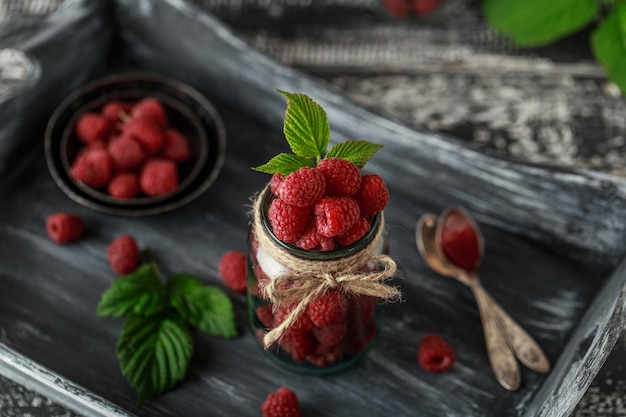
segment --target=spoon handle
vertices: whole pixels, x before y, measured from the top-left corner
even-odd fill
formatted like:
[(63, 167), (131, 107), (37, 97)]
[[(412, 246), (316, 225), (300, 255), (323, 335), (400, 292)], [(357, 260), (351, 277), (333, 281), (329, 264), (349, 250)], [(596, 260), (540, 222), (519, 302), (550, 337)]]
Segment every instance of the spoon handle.
[(497, 323), (509, 344), (521, 362), (530, 369), (540, 373), (548, 373), (551, 368), (550, 362), (542, 349), (534, 339), (487, 293), (485, 292), (490, 308), (494, 313), (496, 317)]
[(484, 335), (488, 356), (493, 371), (499, 383), (506, 389), (510, 391), (515, 391), (520, 387), (521, 381), (521, 374), (518, 362), (500, 330), (496, 317), (493, 312), (489, 300), (489, 296), (478, 280), (472, 280), (471, 288), (474, 294), (482, 321)]

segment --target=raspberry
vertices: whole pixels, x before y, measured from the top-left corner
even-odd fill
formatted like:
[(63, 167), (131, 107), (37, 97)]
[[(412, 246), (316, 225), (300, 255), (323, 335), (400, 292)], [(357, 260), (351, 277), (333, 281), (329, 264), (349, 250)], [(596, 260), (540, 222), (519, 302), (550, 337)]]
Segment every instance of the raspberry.
[(274, 327), (274, 315), (272, 311), (272, 305), (267, 305), (255, 308), (256, 315), (259, 320), (266, 328), (271, 329)]
[(107, 246), (106, 251), (107, 257), (112, 270), (119, 275), (126, 275), (136, 270), (139, 264), (140, 256), (140, 252), (137, 243), (133, 236), (128, 235), (124, 235), (116, 238)]
[(455, 353), (453, 349), (445, 340), (441, 335), (434, 333), (429, 333), (424, 336), (420, 343), (417, 356), (418, 362), (421, 367), (427, 371), (435, 373), (443, 372), (449, 370), (453, 365), (455, 361)]
[(347, 328), (347, 320), (343, 319), (335, 323), (327, 325), (323, 327), (314, 327), (312, 330), (313, 335), (319, 343), (321, 345), (329, 347), (337, 344), (342, 341), (346, 334)]
[(381, 3), (386, 10), (392, 15), (397, 18), (406, 18), (410, 13), (410, 6), (408, 0), (382, 0)]
[(94, 188), (99, 188), (105, 186), (110, 181), (112, 173), (112, 162), (110, 157), (106, 150), (97, 148), (86, 148), (84, 152), (80, 153), (74, 161), (71, 168), (71, 176), (76, 180)]
[(348, 317), (349, 327), (348, 331), (351, 333), (362, 333), (369, 326), (372, 321), (376, 305), (375, 299), (371, 296), (359, 295), (352, 295), (348, 300)]
[(345, 339), (345, 346), (344, 344), (345, 353), (351, 356), (355, 356), (367, 348), (371, 344), (375, 337), (377, 332), (377, 328), (375, 323), (373, 323), (362, 332), (357, 334), (349, 332)]
[(278, 196), (277, 192), (278, 188), (284, 179), (283, 175), (279, 173), (274, 173), (276, 174), (273, 174), (271, 179), (270, 182), (270, 188), (272, 192), (275, 196)]
[(107, 187), (107, 193), (113, 197), (123, 199), (136, 197), (140, 191), (139, 179), (137, 174), (133, 172), (122, 172), (115, 175), (109, 183)]
[(152, 158), (145, 162), (141, 170), (140, 177), (140, 187), (143, 193), (149, 196), (157, 196), (166, 194), (174, 190), (178, 187), (178, 170), (177, 166), (174, 162), (158, 158)]
[(80, 115), (76, 123), (75, 132), (77, 137), (83, 144), (88, 144), (97, 140), (106, 140), (111, 130), (112, 126), (109, 120), (99, 114), (91, 112)]
[(321, 160), (316, 168), (324, 175), (326, 185), (325, 190), (325, 195), (334, 196), (350, 196), (356, 193), (360, 187), (361, 181), (361, 171), (356, 165), (346, 160), (339, 158), (327, 158)]
[(62, 244), (78, 240), (84, 233), (84, 224), (82, 220), (79, 216), (68, 213), (60, 212), (48, 216), (46, 220), (46, 231), (50, 239), (55, 243)]
[(100, 114), (114, 124), (122, 121), (129, 116), (132, 108), (132, 104), (120, 101), (112, 101), (103, 106)]
[(298, 207), (286, 203), (278, 198), (272, 201), (268, 211), (268, 218), (273, 231), (277, 238), (285, 242), (290, 243), (295, 242), (303, 231), (309, 219), (311, 207)]
[(302, 249), (307, 250), (313, 250), (319, 246), (321, 237), (322, 237), (317, 231), (314, 217), (310, 217), (307, 224), (302, 232), (299, 237), (295, 240), (294, 245)]
[[(295, 308), (296, 304), (286, 305), (275, 305), (274, 310), (274, 327), (275, 327), (283, 323), (289, 313)], [(305, 310), (295, 321), (290, 327), (292, 329), (302, 331), (307, 331), (312, 329), (315, 326), (306, 313)]]
[(153, 120), (159, 127), (164, 128), (167, 126), (168, 122), (167, 113), (161, 102), (157, 98), (149, 97), (138, 101), (132, 109), (131, 114), (133, 118), (148, 118)]
[(320, 238), (320, 242), (319, 245), (314, 249), (317, 251), (324, 252), (328, 252), (332, 251), (336, 249), (336, 245), (334, 239), (329, 237), (323, 236)]
[(382, 211), (387, 204), (389, 199), (389, 194), (386, 185), (381, 177), (376, 174), (367, 174), (362, 177), (361, 187), (353, 197), (358, 203), (361, 211), (361, 215), (366, 216), (372, 216), (378, 212)]
[(308, 167), (304, 167), (290, 174), (283, 180), (277, 190), (277, 196), (282, 199), (285, 203), (300, 207), (310, 206), (324, 195), (325, 185), (325, 180), (322, 173), (313, 168)]
[(114, 168), (117, 170), (131, 170), (140, 166), (143, 162), (145, 158), (145, 153), (139, 143), (128, 135), (122, 135), (112, 139), (109, 143), (107, 149), (112, 160)]
[(162, 130), (151, 118), (131, 118), (124, 126), (123, 135), (129, 136), (138, 141), (146, 153), (152, 155), (156, 154), (160, 149), (163, 143), (164, 138)]
[(191, 155), (191, 151), (189, 143), (186, 137), (181, 132), (176, 129), (165, 129), (163, 136), (163, 144), (160, 153), (161, 156), (174, 162), (181, 163), (190, 159)]
[(312, 354), (315, 350), (315, 344), (316, 342), (311, 332), (299, 330), (292, 328), (288, 328), (282, 335), (278, 342), (279, 346), (292, 357), (295, 361), (304, 361), (308, 355)]
[(346, 232), (356, 223), (360, 216), (360, 211), (357, 201), (349, 197), (333, 197), (327, 196), (317, 201), (314, 205), (313, 212), (315, 216), (317, 230), (322, 236), (332, 237), (340, 235)]
[(311, 363), (320, 368), (324, 368), (328, 366), (341, 360), (343, 356), (343, 347), (341, 343), (331, 346), (319, 345), (314, 353), (308, 356), (307, 356), (306, 360)]
[(302, 417), (302, 413), (300, 407), (296, 394), (292, 391), (285, 387), (281, 387), (275, 393), (270, 393), (262, 405), (261, 408), (262, 417)]
[(442, 0), (412, 0), (412, 5), (413, 13), (418, 16), (425, 16), (431, 13), (440, 6), (439, 5), (444, 1)]
[(315, 297), (307, 306), (307, 314), (315, 326), (322, 327), (339, 322), (346, 316), (346, 301), (344, 296), (341, 292), (331, 289)]
[(233, 250), (222, 255), (218, 268), (219, 275), (229, 288), (234, 291), (239, 293), (243, 293), (246, 291), (247, 283), (247, 256), (244, 252)]
[(337, 244), (342, 247), (346, 247), (357, 241), (363, 237), (370, 229), (370, 223), (365, 217), (360, 217), (357, 221), (348, 231), (341, 235), (335, 237), (334, 239)]

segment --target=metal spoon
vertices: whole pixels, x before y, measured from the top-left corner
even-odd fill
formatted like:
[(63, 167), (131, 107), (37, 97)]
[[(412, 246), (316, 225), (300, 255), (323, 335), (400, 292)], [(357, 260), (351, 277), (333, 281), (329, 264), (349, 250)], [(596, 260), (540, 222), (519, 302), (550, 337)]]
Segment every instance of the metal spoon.
[(420, 252), (430, 267), (437, 272), (443, 275), (454, 278), (471, 288), (475, 296), (482, 321), (485, 341), (489, 360), (493, 371), (499, 383), (507, 390), (514, 391), (518, 389), (521, 383), (521, 374), (519, 366), (513, 352), (507, 343), (497, 324), (495, 316), (488, 301), (488, 296), (477, 278), (473, 279), (466, 272), (450, 263), (436, 253), (436, 236), (437, 218), (432, 215), (424, 215), (418, 221), (416, 233), (416, 241)]

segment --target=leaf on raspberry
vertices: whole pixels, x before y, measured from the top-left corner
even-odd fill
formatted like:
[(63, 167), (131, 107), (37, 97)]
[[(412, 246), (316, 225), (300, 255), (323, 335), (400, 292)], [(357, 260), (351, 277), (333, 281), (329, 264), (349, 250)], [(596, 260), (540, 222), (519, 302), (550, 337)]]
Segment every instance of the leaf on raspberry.
[(273, 158), (265, 164), (255, 167), (253, 169), (260, 172), (271, 174), (279, 173), (286, 177), (291, 173), (295, 172), (304, 167), (313, 167), (316, 165), (309, 159), (301, 156), (285, 153), (281, 153)]
[(350, 161), (358, 167), (361, 168), (372, 158), (377, 151), (383, 147), (383, 145), (376, 144), (362, 140), (349, 140), (335, 145), (329, 149), (324, 158), (338, 157)]

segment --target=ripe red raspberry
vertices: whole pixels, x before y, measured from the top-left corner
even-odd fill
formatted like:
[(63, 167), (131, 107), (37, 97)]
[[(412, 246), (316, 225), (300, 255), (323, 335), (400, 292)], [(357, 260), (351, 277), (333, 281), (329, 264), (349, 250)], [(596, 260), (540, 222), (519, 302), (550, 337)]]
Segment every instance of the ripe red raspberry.
[(353, 197), (358, 202), (362, 216), (372, 216), (378, 212), (382, 211), (389, 201), (389, 194), (385, 183), (379, 175), (375, 174), (367, 174), (362, 177), (361, 187)]
[(443, 372), (449, 370), (453, 365), (455, 361), (455, 353), (453, 349), (440, 334), (430, 333), (424, 336), (420, 343), (417, 356), (418, 362), (421, 367), (427, 371), (435, 373)]
[(113, 176), (107, 187), (107, 192), (111, 197), (123, 199), (133, 198), (139, 195), (140, 191), (139, 178), (137, 174), (133, 172), (121, 172)]
[(324, 175), (326, 185), (325, 190), (325, 195), (332, 196), (350, 196), (356, 193), (360, 187), (361, 183), (361, 171), (356, 165), (346, 160), (339, 158), (327, 158), (321, 160), (316, 168)]
[(346, 308), (346, 300), (343, 294), (336, 290), (331, 289), (315, 297), (307, 306), (307, 314), (315, 326), (322, 327), (339, 322), (345, 318), (347, 309)]
[(414, 14), (418, 16), (425, 16), (435, 11), (444, 0), (412, 0), (412, 9)]
[(111, 178), (112, 174), (112, 161), (107, 151), (99, 148), (87, 148), (77, 156), (72, 165), (71, 170), (71, 176), (76, 180), (94, 188), (99, 188), (107, 185)]
[(405, 18), (409, 16), (411, 11), (410, 7), (409, 0), (382, 0), (381, 3), (385, 9), (395, 17), (400, 19)]
[(314, 205), (313, 212), (315, 216), (317, 229), (320, 234), (324, 236), (331, 237), (337, 236), (345, 233), (356, 223), (360, 216), (360, 210), (357, 201), (350, 197), (333, 197), (327, 196), (317, 201)]
[(344, 348), (347, 355), (354, 356), (358, 354), (364, 350), (372, 343), (376, 336), (377, 332), (377, 327), (375, 322), (374, 322), (361, 332), (357, 333), (353, 333), (349, 332), (344, 340), (345, 340)]
[(123, 135), (131, 137), (140, 143), (145, 152), (150, 155), (156, 155), (162, 146), (164, 138), (162, 128), (149, 118), (131, 118), (124, 126), (122, 133)]
[(354, 225), (345, 233), (334, 238), (338, 245), (342, 247), (346, 247), (357, 241), (363, 237), (371, 228), (370, 223), (365, 217), (360, 217)]
[(165, 129), (163, 136), (163, 144), (159, 154), (165, 158), (178, 163), (184, 162), (190, 159), (191, 155), (191, 149), (188, 140), (181, 132), (176, 129)]
[(178, 186), (179, 182), (177, 164), (168, 160), (157, 158), (152, 158), (145, 162), (140, 173), (140, 187), (143, 193), (149, 196), (158, 196), (163, 195), (175, 190)]
[(370, 296), (360, 295), (353, 295), (348, 298), (348, 313), (347, 317), (348, 321), (348, 332), (354, 334), (361, 334), (365, 333), (365, 329), (369, 327), (373, 320), (376, 307), (376, 299)]
[(139, 248), (134, 237), (129, 235), (124, 235), (116, 238), (107, 246), (106, 251), (107, 256), (111, 269), (118, 275), (126, 275), (131, 273), (137, 269), (140, 259), (140, 253)]
[(343, 357), (343, 353), (344, 351), (343, 346), (340, 342), (339, 344), (328, 346), (319, 344), (314, 354), (307, 356), (306, 360), (311, 363), (320, 368), (325, 368), (330, 365), (334, 363), (339, 362)]
[(314, 352), (316, 347), (316, 342), (311, 332), (288, 328), (282, 335), (278, 342), (279, 346), (295, 360), (298, 361), (304, 361), (306, 357)]
[(84, 232), (84, 224), (82, 220), (79, 216), (68, 213), (60, 212), (48, 216), (46, 220), (46, 231), (50, 239), (54, 242), (60, 244), (68, 243), (77, 240), (83, 236)]
[(300, 407), (296, 394), (292, 391), (285, 387), (281, 387), (275, 393), (270, 393), (262, 405), (261, 408), (262, 417), (302, 417), (302, 413)]
[(247, 283), (247, 256), (245, 252), (233, 250), (225, 253), (222, 256), (219, 263), (218, 270), (220, 276), (227, 286), (232, 290), (239, 293), (243, 293), (246, 291)]
[(104, 105), (101, 111), (102, 116), (103, 116), (110, 121), (115, 124), (121, 122), (127, 118), (128, 118), (132, 109), (132, 104), (126, 102), (114, 100)]
[(335, 323), (330, 324), (323, 327), (314, 327), (312, 330), (313, 335), (319, 343), (321, 345), (329, 347), (337, 344), (341, 342), (346, 334), (347, 328), (347, 320), (343, 319)]
[(274, 328), (274, 315), (272, 311), (272, 306), (270, 304), (260, 307), (255, 308), (256, 315), (259, 320), (266, 328), (270, 329)]
[(308, 167), (304, 167), (290, 174), (283, 180), (277, 190), (278, 197), (288, 204), (300, 207), (310, 206), (324, 195), (325, 185), (325, 180), (322, 173), (313, 168)]
[[(274, 327), (282, 324), (288, 315), (296, 306), (296, 304), (292, 304), (288, 305), (274, 305)], [(295, 321), (290, 327), (291, 329), (303, 331), (307, 331), (312, 329), (314, 325), (305, 310)]]
[(134, 139), (126, 135), (122, 135), (112, 139), (109, 143), (107, 149), (112, 160), (114, 168), (117, 170), (131, 170), (140, 166), (143, 162), (146, 156), (142, 146)]
[(168, 120), (167, 113), (162, 103), (157, 99), (153, 97), (148, 97), (137, 102), (132, 109), (131, 114), (133, 118), (151, 118), (159, 127), (164, 128), (168, 125)]
[(303, 231), (309, 219), (311, 207), (299, 207), (288, 204), (276, 197), (272, 202), (268, 211), (268, 219), (276, 237), (282, 241), (289, 243), (295, 242)]
[(272, 192), (275, 196), (278, 196), (277, 192), (278, 188), (284, 179), (283, 175), (279, 173), (274, 173), (276, 174), (273, 174), (271, 179), (270, 182), (270, 188)]
[(319, 244), (315, 249), (316, 251), (323, 252), (329, 252), (334, 250), (338, 247), (337, 246), (333, 238), (324, 236), (323, 235), (320, 239), (320, 243)]
[(106, 140), (111, 130), (112, 126), (111, 122), (109, 120), (97, 113), (91, 112), (87, 112), (78, 117), (75, 128), (75, 132), (78, 140), (85, 144), (87, 144), (99, 140)]
[(303, 231), (293, 244), (298, 247), (305, 250), (313, 250), (317, 248), (320, 244), (320, 240), (322, 236), (318, 232), (316, 226), (315, 219), (312, 217), (310, 217)]

